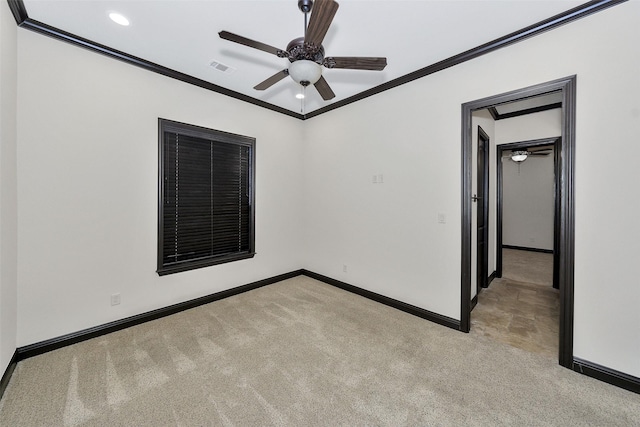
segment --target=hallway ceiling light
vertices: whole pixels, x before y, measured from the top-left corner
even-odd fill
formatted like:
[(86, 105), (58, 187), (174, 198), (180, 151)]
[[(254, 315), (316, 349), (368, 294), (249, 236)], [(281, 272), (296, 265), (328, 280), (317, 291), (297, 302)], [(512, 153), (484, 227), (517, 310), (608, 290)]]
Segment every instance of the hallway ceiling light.
[(526, 151), (514, 151), (511, 156), (511, 160), (513, 160), (515, 162), (522, 162), (526, 160), (528, 156), (528, 152)]
[(552, 148), (544, 147), (534, 150), (516, 150), (507, 155), (503, 156), (503, 158), (509, 158), (513, 161), (519, 163), (523, 162), (530, 156), (548, 156), (553, 151)]

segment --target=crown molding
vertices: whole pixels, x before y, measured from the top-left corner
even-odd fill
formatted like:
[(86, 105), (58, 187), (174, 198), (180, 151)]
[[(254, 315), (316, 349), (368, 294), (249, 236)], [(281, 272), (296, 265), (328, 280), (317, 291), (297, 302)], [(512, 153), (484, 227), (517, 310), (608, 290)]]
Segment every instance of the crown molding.
[(537, 35), (627, 1), (629, 0), (593, 0), (527, 27), (443, 60), (342, 100), (305, 114), (300, 114), (194, 77), (92, 41), (29, 18), (23, 0), (7, 0), (18, 26), (70, 43), (150, 71), (258, 106), (302, 120), (309, 119), (380, 93), (470, 60)]

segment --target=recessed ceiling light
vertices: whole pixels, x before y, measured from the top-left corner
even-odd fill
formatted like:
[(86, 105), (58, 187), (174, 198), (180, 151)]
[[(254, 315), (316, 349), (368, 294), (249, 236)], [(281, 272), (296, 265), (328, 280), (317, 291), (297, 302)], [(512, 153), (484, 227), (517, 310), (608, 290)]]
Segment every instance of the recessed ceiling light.
[(305, 97), (305, 95), (301, 93), (299, 93), (294, 96), (298, 99), (304, 99)]
[(128, 26), (130, 23), (128, 19), (122, 15), (118, 13), (113, 12), (109, 14), (110, 19), (116, 23), (123, 26)]

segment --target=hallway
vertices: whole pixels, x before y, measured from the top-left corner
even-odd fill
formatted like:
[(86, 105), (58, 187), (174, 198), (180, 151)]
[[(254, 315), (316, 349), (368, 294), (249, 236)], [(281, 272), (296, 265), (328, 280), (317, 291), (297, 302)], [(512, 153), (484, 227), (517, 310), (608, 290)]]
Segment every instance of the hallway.
[(559, 309), (559, 292), (552, 287), (553, 255), (544, 253), (509, 249), (503, 249), (503, 278), (494, 279), (489, 287), (481, 291), (478, 297), (478, 303), (471, 313), (471, 333), (477, 333), (522, 349), (558, 359)]

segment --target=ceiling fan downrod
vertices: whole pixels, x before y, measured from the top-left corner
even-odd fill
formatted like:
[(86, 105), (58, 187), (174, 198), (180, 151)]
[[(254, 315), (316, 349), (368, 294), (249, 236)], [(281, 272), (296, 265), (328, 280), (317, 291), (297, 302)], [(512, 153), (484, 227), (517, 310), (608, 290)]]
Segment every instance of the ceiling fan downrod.
[(298, 2), (298, 6), (301, 11), (306, 14), (310, 12), (313, 5), (313, 0), (299, 0)]
[(304, 37), (306, 38), (307, 33), (308, 21), (308, 15), (310, 12), (312, 8), (313, 4), (313, 0), (299, 0), (298, 2), (298, 6), (300, 10), (304, 13)]

